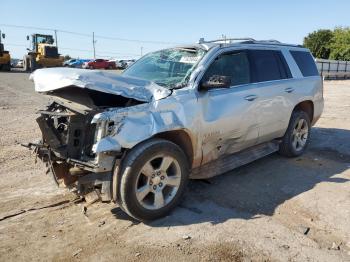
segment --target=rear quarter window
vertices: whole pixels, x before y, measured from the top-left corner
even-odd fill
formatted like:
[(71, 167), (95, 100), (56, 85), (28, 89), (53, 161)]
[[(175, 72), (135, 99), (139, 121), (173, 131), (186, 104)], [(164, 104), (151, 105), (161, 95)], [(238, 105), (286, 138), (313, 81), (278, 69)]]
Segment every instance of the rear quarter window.
[(313, 76), (318, 76), (319, 74), (315, 62), (313, 58), (309, 52), (301, 51), (290, 51), (291, 54), (298, 66), (301, 72), (304, 77)]

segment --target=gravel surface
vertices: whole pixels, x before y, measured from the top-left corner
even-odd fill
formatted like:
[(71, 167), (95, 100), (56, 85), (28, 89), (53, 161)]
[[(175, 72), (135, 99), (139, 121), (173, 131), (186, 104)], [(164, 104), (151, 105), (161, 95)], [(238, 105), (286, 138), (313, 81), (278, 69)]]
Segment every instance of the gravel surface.
[(75, 196), (64, 189), (58, 189), (49, 175), (45, 175), (46, 168), (39, 160), (36, 165), (34, 156), (20, 144), (36, 140), (40, 135), (35, 119), (37, 110), (47, 103), (47, 97), (35, 93), (26, 73), (1, 73), (0, 79), (0, 261), (142, 261), (337, 261), (350, 261), (350, 81), (325, 81), (325, 108), (323, 116), (312, 130), (310, 147), (302, 157), (288, 159), (274, 154), (212, 179), (204, 181), (191, 181), (183, 202), (171, 215), (148, 224), (139, 223), (129, 218), (114, 203), (97, 203), (89, 206), (85, 216), (82, 211), (83, 203), (75, 200)]

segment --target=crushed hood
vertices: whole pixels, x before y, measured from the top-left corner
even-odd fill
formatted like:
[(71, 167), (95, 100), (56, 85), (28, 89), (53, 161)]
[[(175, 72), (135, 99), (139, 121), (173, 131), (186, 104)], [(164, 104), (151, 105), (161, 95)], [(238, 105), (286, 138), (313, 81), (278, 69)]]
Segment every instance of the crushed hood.
[(144, 102), (151, 102), (152, 99), (157, 100), (167, 97), (171, 94), (170, 90), (160, 86), (153, 82), (141, 79), (121, 76), (115, 73), (95, 70), (76, 69), (68, 68), (48, 68), (46, 69), (39, 69), (35, 71), (30, 75), (30, 79), (34, 81), (35, 87), (35, 91), (40, 92), (49, 92), (71, 86), (75, 86), (84, 89), (84, 88), (106, 93), (123, 96), (123, 97), (130, 98)]

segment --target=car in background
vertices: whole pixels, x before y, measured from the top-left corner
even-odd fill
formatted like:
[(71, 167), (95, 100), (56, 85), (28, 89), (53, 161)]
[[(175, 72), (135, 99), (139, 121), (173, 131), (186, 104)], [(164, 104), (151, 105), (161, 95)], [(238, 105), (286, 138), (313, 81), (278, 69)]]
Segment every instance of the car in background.
[(16, 64), (15, 65), (16, 68), (23, 68), (23, 60), (18, 60)]
[(119, 68), (122, 69), (126, 69), (127, 67), (127, 60), (119, 60)]
[(122, 65), (120, 61), (122, 60), (115, 59), (111, 59), (107, 61), (112, 62), (114, 62), (116, 66), (117, 69), (121, 69), (122, 67)]
[(64, 67), (68, 67), (71, 63), (76, 61), (78, 59), (71, 59), (64, 61), (63, 65)]
[(82, 68), (82, 67), (85, 62), (88, 62), (92, 60), (90, 59), (71, 59), (66, 61), (65, 61), (63, 65), (65, 67), (78, 68)]
[(70, 63), (69, 66), (69, 67), (76, 68), (82, 68), (82, 66), (85, 62), (89, 62), (92, 60), (90, 59), (77, 59), (77, 60)]
[(23, 66), (23, 60), (19, 59), (11, 59), (11, 67), (14, 68), (22, 68)]
[(130, 59), (132, 60), (127, 60), (126, 65), (127, 68), (131, 66), (131, 65), (135, 63), (136, 60), (134, 59)]
[(118, 67), (118, 68), (123, 69), (125, 69), (132, 65), (135, 61), (135, 59), (131, 59), (129, 60), (123, 59), (125, 60), (119, 60)]
[(82, 67), (88, 69), (116, 69), (116, 64), (114, 61), (110, 61), (103, 59), (96, 59), (88, 62), (85, 62)]

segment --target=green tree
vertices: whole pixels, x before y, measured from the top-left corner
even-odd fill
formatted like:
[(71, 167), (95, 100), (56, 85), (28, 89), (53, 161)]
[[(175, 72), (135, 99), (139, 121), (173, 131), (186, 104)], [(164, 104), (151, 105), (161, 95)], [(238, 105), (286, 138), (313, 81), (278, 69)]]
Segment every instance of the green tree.
[(331, 50), (329, 59), (342, 60), (350, 60), (350, 27), (339, 27), (334, 30), (333, 35), (332, 43), (330, 45)]
[(308, 48), (309, 48), (312, 53), (314, 57), (319, 58), (328, 59), (331, 52), (330, 45), (332, 42), (333, 37), (333, 33), (331, 30), (325, 29), (321, 29), (311, 33), (306, 37), (304, 39), (303, 45)]

